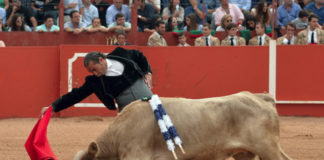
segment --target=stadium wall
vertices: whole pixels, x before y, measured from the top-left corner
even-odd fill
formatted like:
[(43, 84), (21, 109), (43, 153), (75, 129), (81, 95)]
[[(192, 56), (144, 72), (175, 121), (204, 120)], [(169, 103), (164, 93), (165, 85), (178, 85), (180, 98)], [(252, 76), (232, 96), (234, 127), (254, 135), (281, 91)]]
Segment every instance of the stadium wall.
[[(127, 49), (137, 49), (143, 52), (150, 62), (153, 70), (153, 92), (166, 97), (175, 97), (198, 98), (222, 96), (242, 91), (269, 92), (269, 47), (184, 47), (157, 47), (131, 46)], [(0, 118), (25, 117), (39, 117), (40, 108), (50, 104), (61, 95), (67, 92), (69, 87), (79, 87), (84, 81), (84, 76), (88, 74), (82, 64), (82, 54), (91, 51), (111, 52), (116, 46), (92, 45), (61, 45), (57, 47), (52, 46), (42, 47), (12, 47), (0, 48), (0, 63), (1, 67), (0, 78), (0, 107)], [(324, 116), (324, 85), (320, 82), (324, 82), (324, 56), (320, 51), (324, 49), (324, 45), (312, 46), (277, 46), (276, 98), (279, 115), (314, 116)], [(92, 95), (77, 106), (63, 111), (56, 115), (61, 117), (91, 115), (114, 116), (116, 112), (108, 110), (102, 107), (96, 97)], [(75, 56), (77, 52), (80, 56)], [(70, 77), (68, 72), (72, 73)]]

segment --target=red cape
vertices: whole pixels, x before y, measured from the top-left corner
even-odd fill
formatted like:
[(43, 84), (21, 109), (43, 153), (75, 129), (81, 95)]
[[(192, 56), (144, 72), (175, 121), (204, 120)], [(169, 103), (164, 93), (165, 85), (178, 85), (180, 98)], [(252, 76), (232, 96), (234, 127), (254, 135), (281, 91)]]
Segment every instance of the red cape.
[(50, 106), (43, 116), (44, 117), (40, 118), (34, 127), (27, 140), (25, 144), (26, 151), (27, 151), (31, 159), (32, 160), (57, 160), (57, 159), (52, 151), (48, 141), (47, 138), (47, 126), (49, 122), (52, 112), (52, 106)]

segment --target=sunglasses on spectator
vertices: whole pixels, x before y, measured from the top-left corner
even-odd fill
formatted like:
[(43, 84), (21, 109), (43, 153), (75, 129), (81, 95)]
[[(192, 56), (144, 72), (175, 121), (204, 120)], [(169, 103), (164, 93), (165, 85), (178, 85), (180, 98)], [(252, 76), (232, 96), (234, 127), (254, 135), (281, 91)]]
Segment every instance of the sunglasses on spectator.
[(227, 20), (227, 22), (232, 22), (232, 20)]

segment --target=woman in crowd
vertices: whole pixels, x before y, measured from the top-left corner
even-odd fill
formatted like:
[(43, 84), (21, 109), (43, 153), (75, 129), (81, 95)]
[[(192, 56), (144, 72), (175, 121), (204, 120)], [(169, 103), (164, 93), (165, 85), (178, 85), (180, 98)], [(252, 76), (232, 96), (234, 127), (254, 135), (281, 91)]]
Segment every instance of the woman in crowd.
[(186, 18), (186, 25), (183, 30), (183, 31), (187, 31), (189, 32), (193, 30), (196, 30), (201, 31), (202, 29), (202, 25), (198, 24), (197, 21), (197, 16), (194, 14), (193, 13), (189, 14)]
[(175, 17), (179, 24), (180, 23), (184, 21), (184, 8), (180, 6), (180, 0), (172, 0), (169, 2), (169, 6), (163, 9), (162, 15), (163, 19), (164, 22), (167, 23), (168, 19), (172, 17)]
[(263, 1), (258, 2), (256, 9), (255, 15), (257, 22), (259, 22), (265, 24), (267, 29), (270, 28), (271, 28), (270, 19), (271, 21), (270, 10), (268, 6), (267, 2), (262, 0)]
[(232, 16), (229, 14), (227, 14), (223, 16), (221, 20), (221, 25), (216, 28), (216, 32), (225, 31), (226, 26), (230, 23), (232, 23)]
[(23, 15), (17, 14), (16, 13), (13, 17), (10, 27), (8, 31), (10, 32), (11, 31), (26, 31), (30, 32), (33, 30), (27, 25), (26, 25), (22, 16)]

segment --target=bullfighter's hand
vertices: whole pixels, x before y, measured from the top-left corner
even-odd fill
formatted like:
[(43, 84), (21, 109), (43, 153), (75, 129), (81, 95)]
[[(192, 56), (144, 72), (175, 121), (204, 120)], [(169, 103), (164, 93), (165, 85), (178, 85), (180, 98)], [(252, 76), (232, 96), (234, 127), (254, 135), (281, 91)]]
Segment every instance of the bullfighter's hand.
[(152, 81), (152, 74), (151, 73), (147, 73), (145, 76), (145, 79), (144, 80), (148, 87), (151, 89), (153, 88)]

